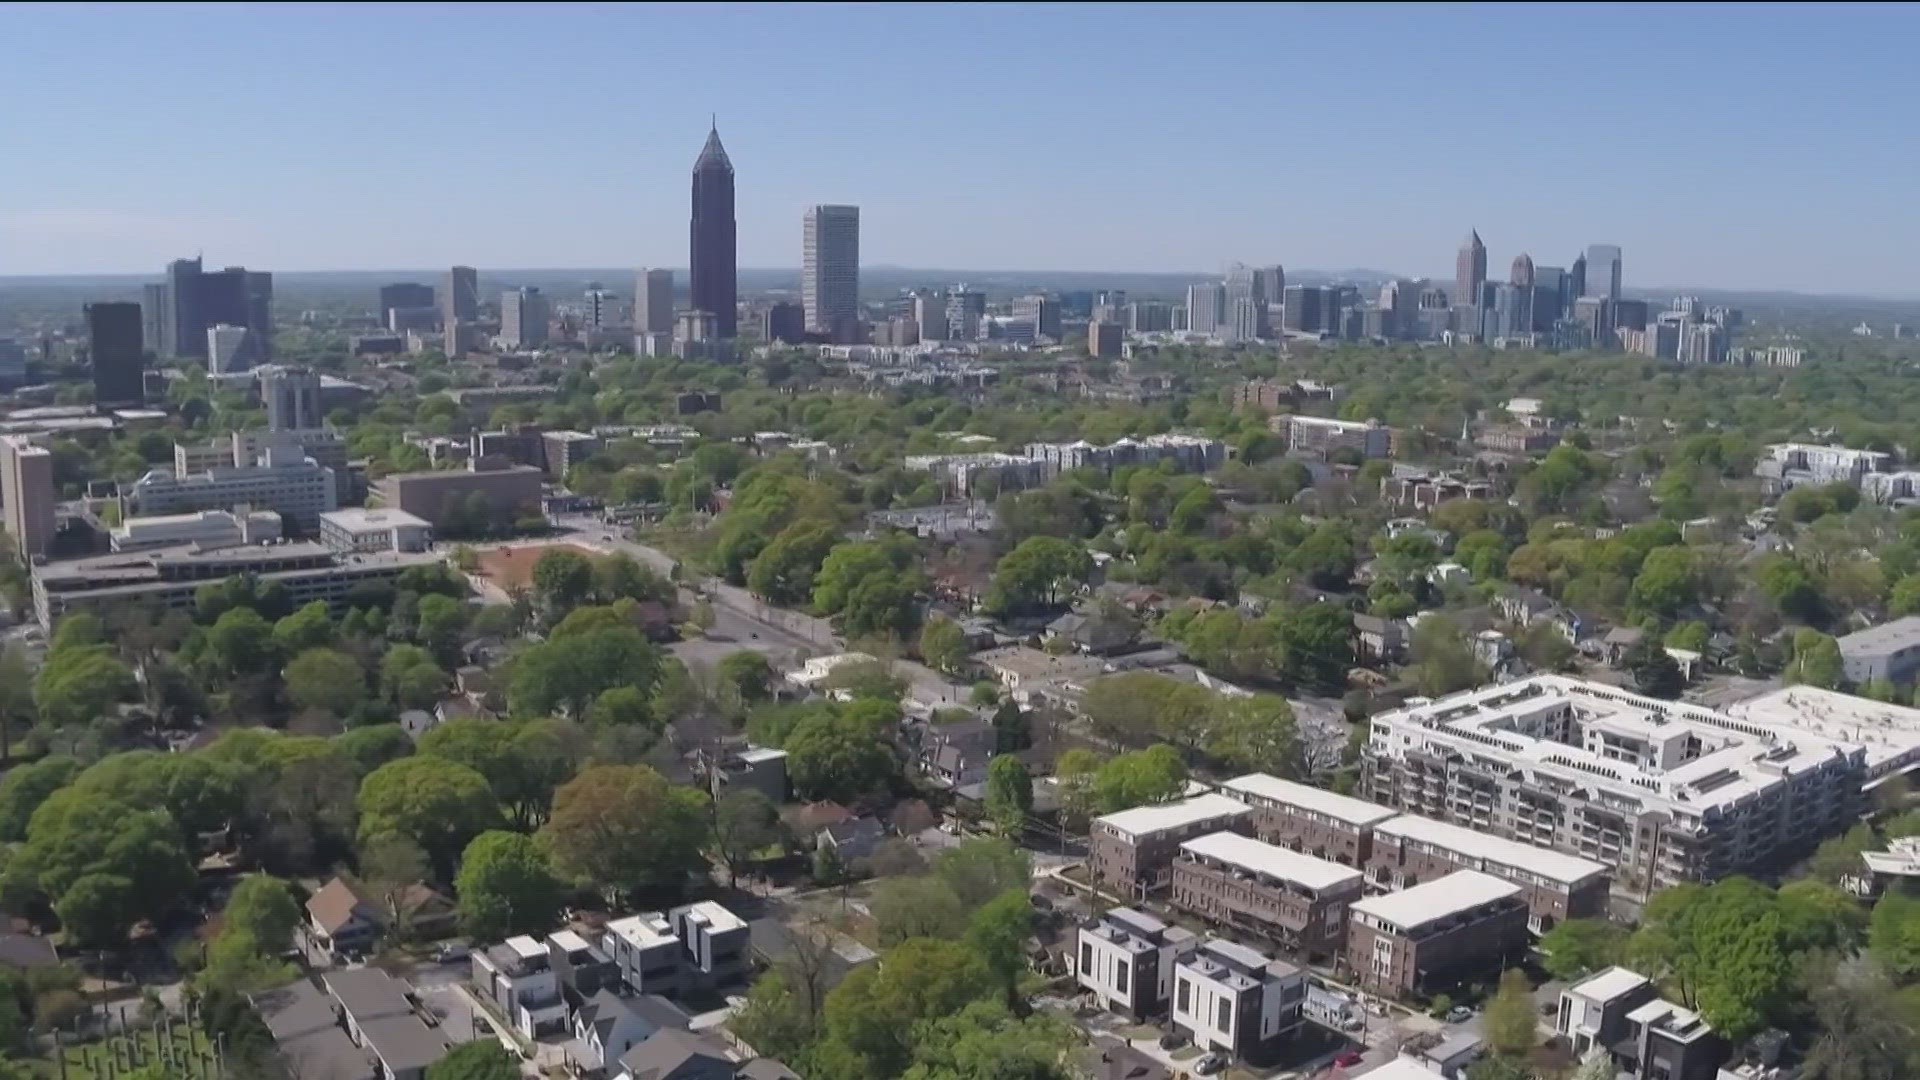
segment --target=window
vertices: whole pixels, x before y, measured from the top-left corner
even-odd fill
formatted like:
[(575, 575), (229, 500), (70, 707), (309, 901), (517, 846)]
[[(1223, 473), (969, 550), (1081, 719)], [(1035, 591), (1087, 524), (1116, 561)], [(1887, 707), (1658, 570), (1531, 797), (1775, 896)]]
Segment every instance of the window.
[(1083, 943), (1082, 947), (1080, 971), (1084, 974), (1090, 972), (1093, 966), (1093, 962), (1092, 957), (1093, 953), (1090, 943)]
[(1190, 1013), (1190, 995), (1191, 983), (1184, 979), (1180, 979), (1177, 985), (1177, 1011), (1183, 1013)]
[(1129, 983), (1130, 965), (1122, 963), (1115, 966), (1116, 977), (1115, 982), (1116, 991), (1123, 995), (1129, 993)]
[(1232, 1033), (1232, 999), (1223, 996), (1218, 1001), (1218, 1029), (1230, 1037)]

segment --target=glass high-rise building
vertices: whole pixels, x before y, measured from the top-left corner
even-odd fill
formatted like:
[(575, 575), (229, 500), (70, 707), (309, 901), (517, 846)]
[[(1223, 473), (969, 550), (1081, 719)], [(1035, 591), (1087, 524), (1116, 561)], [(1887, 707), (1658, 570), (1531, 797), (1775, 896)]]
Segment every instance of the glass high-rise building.
[(859, 319), (859, 208), (847, 205), (815, 205), (807, 210), (804, 217), (802, 298), (807, 331), (830, 336), (837, 344), (854, 342)]
[(737, 262), (734, 170), (714, 126), (697, 160), (692, 173), (690, 233), (690, 288), (692, 309), (712, 313), (717, 337), (730, 340), (737, 336)]
[(1622, 252), (1620, 246), (1605, 244), (1595, 244), (1589, 246), (1585, 254), (1585, 275), (1582, 296), (1619, 300), (1622, 294)]

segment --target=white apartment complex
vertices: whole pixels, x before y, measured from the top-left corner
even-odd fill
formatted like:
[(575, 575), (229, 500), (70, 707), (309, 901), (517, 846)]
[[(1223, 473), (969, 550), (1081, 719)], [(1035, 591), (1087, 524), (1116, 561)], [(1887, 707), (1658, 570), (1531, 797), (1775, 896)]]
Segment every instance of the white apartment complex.
[(1692, 704), (1659, 700), (1558, 675), (1543, 675), (1414, 704), (1373, 717), (1364, 755), (1363, 781), (1371, 799), (1399, 810), (1618, 867), (1620, 883), (1642, 890), (1769, 866), (1852, 823), (1866, 782), (1893, 769), (1909, 767), (1920, 746), (1920, 710), (1875, 713), (1877, 727), (1860, 718), (1860, 708), (1842, 695), (1812, 697), (1800, 686), (1766, 695), (1722, 712)]
[(1870, 474), (1886, 472), (1891, 467), (1893, 456), (1885, 452), (1798, 443), (1782, 443), (1765, 446), (1764, 457), (1756, 464), (1755, 473), (1777, 490), (1786, 490), (1796, 486), (1841, 483), (1859, 485)]
[(1324, 455), (1340, 449), (1352, 449), (1366, 459), (1385, 459), (1393, 455), (1394, 430), (1374, 420), (1360, 422), (1291, 414), (1273, 416), (1269, 422), (1270, 429), (1283, 437), (1288, 450), (1320, 454)]

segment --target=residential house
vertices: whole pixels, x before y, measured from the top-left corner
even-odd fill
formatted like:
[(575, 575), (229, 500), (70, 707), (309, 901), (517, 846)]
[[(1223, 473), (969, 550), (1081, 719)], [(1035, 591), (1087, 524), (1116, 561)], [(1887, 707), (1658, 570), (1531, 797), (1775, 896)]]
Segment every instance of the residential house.
[(327, 953), (337, 956), (361, 954), (370, 950), (384, 931), (387, 921), (387, 909), (378, 901), (364, 897), (345, 879), (337, 876), (310, 896), (306, 904), (308, 932), (315, 944)]
[(499, 1010), (522, 1037), (530, 1039), (564, 1028), (567, 1020), (567, 1006), (562, 996), (557, 972), (553, 969), (550, 950), (542, 943), (522, 934), (488, 949), (474, 951), (471, 956), (473, 986)]
[(1074, 650), (1087, 655), (1105, 656), (1126, 650), (1137, 641), (1140, 628), (1130, 619), (1096, 608), (1087, 612), (1071, 612), (1057, 618), (1047, 625), (1044, 636), (1049, 640), (1063, 640)]
[(662, 1030), (690, 1030), (690, 1017), (674, 1004), (656, 995), (619, 995), (608, 989), (601, 989), (589, 998), (575, 1011), (571, 1025), (573, 1037), (565, 1048), (569, 1070), (580, 1080), (604, 1080), (610, 1063), (616, 1068), (629, 1051)]
[(632, 993), (676, 996), (682, 989), (682, 946), (671, 921), (664, 914), (649, 912), (622, 917), (609, 922), (600, 940), (602, 947), (618, 967), (622, 980)]
[(1166, 1066), (1130, 1044), (1112, 1036), (1102, 1035), (1094, 1038), (1091, 1048), (1082, 1054), (1081, 1074), (1094, 1080), (1173, 1080), (1173, 1074)]
[(1251, 831), (1254, 812), (1247, 804), (1223, 795), (1208, 793), (1171, 803), (1138, 807), (1098, 818), (1092, 823), (1091, 866), (1094, 876), (1105, 886), (1127, 896), (1143, 896), (1163, 890), (1170, 883), (1173, 863), (1184, 841), (1223, 830)]
[(1559, 999), (1555, 1029), (1560, 1036), (1568, 1040), (1570, 1050), (1576, 1058), (1584, 1059), (1595, 1048), (1608, 1049), (1621, 1042), (1628, 1030), (1627, 1014), (1658, 996), (1657, 989), (1649, 979), (1625, 968), (1611, 967), (1563, 990)]
[(1726, 1043), (1696, 1012), (1656, 997), (1627, 1013), (1627, 1033), (1622, 1045), (1615, 1048), (1612, 1055), (1616, 1067), (1639, 1080), (1715, 1080), (1730, 1051)]
[(1165, 1010), (1172, 996), (1174, 967), (1178, 960), (1199, 945), (1199, 939), (1191, 932), (1133, 908), (1115, 908), (1079, 927), (1075, 971), (1076, 984), (1090, 992), (1103, 1008), (1143, 1020)]
[(1618, 667), (1624, 664), (1628, 656), (1646, 641), (1646, 631), (1638, 627), (1623, 626), (1611, 629), (1602, 637), (1602, 647), (1608, 663)]
[(784, 750), (749, 745), (738, 749), (726, 749), (712, 755), (703, 747), (696, 750), (695, 771), (705, 776), (707, 788), (716, 800), (728, 790), (757, 790), (776, 806), (786, 801), (790, 792), (787, 769), (787, 754)]
[(1405, 620), (1383, 618), (1368, 614), (1356, 614), (1352, 620), (1355, 638), (1354, 647), (1356, 656), (1364, 661), (1379, 663), (1396, 663), (1405, 655), (1409, 638)]
[(668, 919), (682, 945), (685, 977), (693, 984), (708, 987), (725, 986), (743, 981), (750, 972), (750, 932), (747, 922), (717, 902), (701, 901), (672, 909), (668, 914)]
[(739, 1066), (727, 1053), (725, 1046), (709, 1036), (666, 1027), (629, 1050), (619, 1060), (619, 1070), (608, 1070), (618, 1080), (736, 1080)]
[(980, 782), (985, 779), (989, 762), (997, 747), (998, 732), (989, 720), (975, 716), (950, 723), (929, 723), (920, 728), (917, 758), (920, 770), (944, 786), (952, 788)]
[(549, 935), (545, 943), (549, 957), (549, 965), (553, 970), (562, 996), (574, 1010), (603, 989), (620, 986), (622, 978), (620, 968), (597, 944), (571, 928), (556, 931)]
[(793, 924), (774, 918), (761, 918), (750, 923), (750, 950), (756, 962), (770, 967), (803, 953), (807, 958), (807, 966), (817, 969), (820, 988), (824, 991), (839, 985), (854, 970), (878, 963), (878, 953), (851, 936), (823, 924)]
[(379, 1080), (377, 1059), (350, 1038), (333, 997), (303, 977), (285, 986), (249, 995), (249, 1001), (274, 1040), (279, 1055), (290, 1074), (303, 1080)]
[(1427, 993), (1499, 971), (1506, 959), (1521, 954), (1528, 944), (1527, 907), (1518, 886), (1487, 874), (1464, 870), (1404, 890), (1355, 902), (1348, 907), (1347, 959), (1357, 983), (1377, 993), (1392, 996)]
[(1578, 616), (1542, 593), (1532, 589), (1516, 588), (1495, 597), (1492, 602), (1496, 611), (1509, 623), (1525, 628), (1540, 624), (1551, 625), (1571, 642), (1578, 643), (1582, 625)]
[(1279, 1046), (1302, 1028), (1306, 983), (1302, 970), (1250, 948), (1215, 937), (1181, 958), (1175, 965), (1175, 992), (1171, 1012), (1172, 1023), (1202, 1049), (1223, 1052), (1236, 1059), (1270, 1060)]
[(885, 827), (876, 817), (866, 815), (827, 825), (816, 835), (816, 845), (832, 849), (843, 867), (855, 861), (871, 857), (881, 841), (885, 838)]
[(60, 962), (57, 952), (50, 939), (40, 934), (6, 931), (0, 933), (0, 966), (23, 971), (57, 967)]
[(375, 1059), (377, 1080), (423, 1080), (427, 1069), (446, 1056), (450, 1046), (443, 1032), (428, 1027), (415, 1012), (406, 986), (378, 967), (360, 967), (331, 972), (323, 977), (323, 983), (343, 1017), (346, 1033), (354, 1044), (369, 1051)]

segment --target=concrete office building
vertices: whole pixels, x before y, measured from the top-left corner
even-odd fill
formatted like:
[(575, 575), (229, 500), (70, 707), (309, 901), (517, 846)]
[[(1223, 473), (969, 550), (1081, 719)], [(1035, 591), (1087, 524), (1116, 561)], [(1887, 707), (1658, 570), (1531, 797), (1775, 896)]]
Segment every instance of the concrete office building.
[(476, 469), (471, 462), (468, 471), (436, 471), (393, 474), (374, 482), (374, 493), (383, 507), (404, 511), (428, 522), (437, 529), (444, 529), (448, 523), (472, 522), (482, 518), (496, 526), (510, 525), (521, 517), (540, 514), (543, 471), (532, 466), (516, 465), (500, 469)]
[(1364, 894), (1364, 876), (1359, 870), (1306, 855), (1225, 830), (1181, 843), (1174, 865), (1168, 900), (1174, 907), (1261, 938), (1295, 954), (1316, 958), (1339, 952), (1345, 936), (1348, 906)]
[(1273, 416), (1269, 421), (1270, 429), (1284, 438), (1288, 450), (1327, 456), (1338, 450), (1347, 449), (1355, 451), (1368, 460), (1390, 458), (1393, 452), (1393, 430), (1375, 420), (1359, 422), (1290, 414)]
[(89, 303), (84, 310), (88, 331), (89, 354), (94, 388), (94, 404), (100, 407), (138, 407), (145, 402), (143, 324), (141, 305), (134, 303)]
[(1058, 301), (1043, 294), (1031, 294), (1013, 300), (1012, 311), (1015, 319), (1030, 323), (1036, 335), (1058, 341), (1062, 335), (1061, 311)]
[(335, 473), (294, 446), (268, 445), (256, 462), (241, 466), (214, 467), (203, 473), (178, 475), (168, 469), (152, 469), (133, 484), (127, 498), (140, 516), (190, 513), (206, 510), (269, 509), (279, 513), (288, 531), (308, 535), (318, 528), (320, 515), (339, 506)]
[(1869, 474), (1887, 472), (1892, 468), (1893, 456), (1885, 452), (1850, 449), (1846, 447), (1796, 443), (1780, 443), (1767, 445), (1754, 471), (1770, 492), (1777, 493), (1800, 486), (1844, 483), (1860, 485)]
[(209, 510), (185, 514), (129, 518), (110, 532), (110, 547), (116, 553), (186, 545), (217, 547), (259, 543), (282, 538), (282, 520), (278, 513), (270, 510), (242, 511)]
[(1478, 306), (1481, 302), (1482, 292), (1487, 279), (1487, 250), (1475, 230), (1471, 230), (1469, 235), (1457, 252), (1455, 283), (1452, 298), (1454, 307)]
[(56, 493), (53, 476), (53, 459), (50, 450), (34, 444), (24, 435), (0, 436), (0, 512), (6, 531), (20, 557), (29, 562), (47, 555), (56, 531)]
[(661, 268), (643, 268), (636, 273), (633, 315), (632, 320), (635, 334), (669, 334), (673, 331), (674, 309), (674, 278), (672, 270)]
[(921, 292), (914, 295), (914, 318), (918, 325), (920, 340), (925, 341), (942, 341), (948, 339), (948, 327), (945, 299), (934, 292)]
[(1174, 985), (1174, 969), (1178, 961), (1198, 947), (1201, 941), (1187, 929), (1170, 925), (1149, 914), (1132, 908), (1114, 908), (1080, 926), (1077, 935), (1074, 970), (1077, 984), (1092, 993), (1105, 1009), (1126, 1014), (1138, 1020), (1161, 1014), (1171, 1002)]
[(272, 355), (272, 274), (235, 267), (207, 273), (200, 258), (176, 261), (169, 264), (163, 284), (145, 286), (142, 304), (145, 342), (160, 356), (207, 358), (207, 329), (222, 323), (245, 327), (254, 333), (261, 357)]
[(1189, 286), (1187, 297), (1188, 329), (1191, 333), (1212, 335), (1223, 332), (1227, 317), (1227, 290), (1222, 282), (1203, 282)]
[(422, 518), (398, 510), (347, 508), (320, 515), (319, 539), (334, 551), (363, 553), (398, 552), (416, 553), (428, 550), (432, 543), (432, 526)]
[(1214, 937), (1175, 963), (1175, 988), (1170, 1017), (1176, 1029), (1185, 1032), (1200, 1049), (1222, 1052), (1233, 1058), (1265, 1060), (1302, 1027), (1306, 987), (1305, 976), (1298, 968), (1236, 943)]
[(17, 341), (10, 337), (0, 337), (0, 392), (12, 391), (27, 382), (27, 356), (25, 348)]
[(967, 288), (963, 283), (947, 291), (945, 305), (945, 323), (947, 340), (974, 341), (980, 338), (986, 310), (986, 298), (984, 293)]
[(1372, 850), (1373, 828), (1398, 814), (1388, 807), (1257, 772), (1229, 780), (1222, 786), (1222, 793), (1253, 807), (1252, 832), (1261, 840), (1347, 867), (1364, 867)]
[(1402, 891), (1364, 899), (1351, 905), (1347, 942), (1348, 968), (1362, 988), (1389, 996), (1429, 993), (1499, 974), (1509, 960), (1523, 954), (1528, 947), (1527, 908), (1518, 887), (1502, 879), (1467, 869)]
[(75, 610), (103, 613), (147, 602), (162, 610), (193, 611), (198, 590), (203, 584), (242, 574), (282, 585), (294, 608), (316, 601), (326, 602), (336, 617), (344, 613), (361, 584), (395, 582), (407, 569), (443, 562), (442, 556), (426, 553), (343, 556), (316, 542), (296, 542), (265, 546), (251, 545), (207, 549), (191, 546), (158, 549), (45, 564), (35, 569), (32, 586), (37, 620), (44, 629)]
[(269, 430), (275, 432), (313, 431), (324, 427), (324, 415), (321, 404), (322, 384), (320, 375), (309, 368), (274, 365), (259, 369), (258, 376), (261, 397), (267, 412)]
[(395, 283), (381, 286), (378, 293), (378, 309), (381, 323), (389, 326), (392, 314), (396, 309), (434, 309), (436, 305), (435, 289), (430, 285), (417, 283)]
[(454, 357), (464, 355), (479, 337), (474, 328), (479, 312), (477, 271), (474, 267), (454, 266), (447, 273), (437, 298), (441, 311), (441, 325), (444, 337), (443, 351), (446, 356)]
[(1462, 826), (1413, 815), (1402, 815), (1376, 825), (1373, 847), (1366, 868), (1369, 881), (1378, 888), (1403, 889), (1465, 869), (1500, 877), (1522, 890), (1521, 898), (1528, 905), (1530, 927), (1539, 934), (1570, 918), (1604, 918), (1611, 884), (1610, 868), (1595, 861), (1504, 838)]
[(1172, 865), (1185, 841), (1220, 831), (1248, 831), (1251, 827), (1253, 812), (1246, 804), (1211, 792), (1172, 803), (1139, 807), (1096, 818), (1092, 823), (1091, 865), (1094, 876), (1108, 888), (1128, 897), (1145, 897), (1162, 891), (1171, 883)]
[(1087, 352), (1090, 357), (1102, 359), (1119, 359), (1123, 353), (1125, 333), (1121, 325), (1096, 319), (1088, 323)]
[(805, 212), (803, 230), (802, 296), (807, 332), (826, 335), (836, 344), (856, 344), (860, 319), (859, 286), (860, 228), (859, 207), (846, 205), (814, 205)]
[(691, 308), (714, 315), (717, 338), (731, 340), (737, 336), (737, 263), (734, 169), (714, 126), (697, 159), (692, 173), (690, 231), (690, 280)]
[(558, 483), (563, 482), (575, 467), (582, 464), (601, 450), (604, 440), (585, 432), (565, 430), (543, 432), (540, 437), (542, 450), (541, 459), (548, 476)]
[(525, 348), (542, 346), (547, 343), (551, 316), (550, 303), (537, 287), (525, 286), (520, 288), (503, 292), (501, 302), (501, 338), (510, 348)]
[(1622, 299), (1623, 262), (1621, 247), (1609, 244), (1593, 244), (1588, 247), (1584, 257), (1584, 276), (1580, 296), (1600, 298), (1616, 301)]
[(800, 305), (785, 301), (776, 301), (767, 308), (762, 317), (762, 337), (766, 342), (794, 345), (803, 343), (806, 339), (806, 322), (804, 308)]
[[(1511, 839), (1618, 869), (1621, 883), (1639, 891), (1773, 867), (1850, 826), (1861, 803), (1863, 785), (1920, 761), (1920, 712), (1792, 686), (1719, 711), (1689, 703), (1665, 701), (1558, 675), (1537, 675), (1375, 715), (1362, 757), (1364, 792), (1381, 804), (1473, 830), (1473, 835)], [(1393, 821), (1376, 827), (1371, 865), (1378, 867), (1404, 857), (1400, 852), (1381, 853)]]
[(207, 329), (208, 353), (208, 371), (214, 375), (246, 371), (259, 359), (256, 340), (250, 328), (223, 323)]

